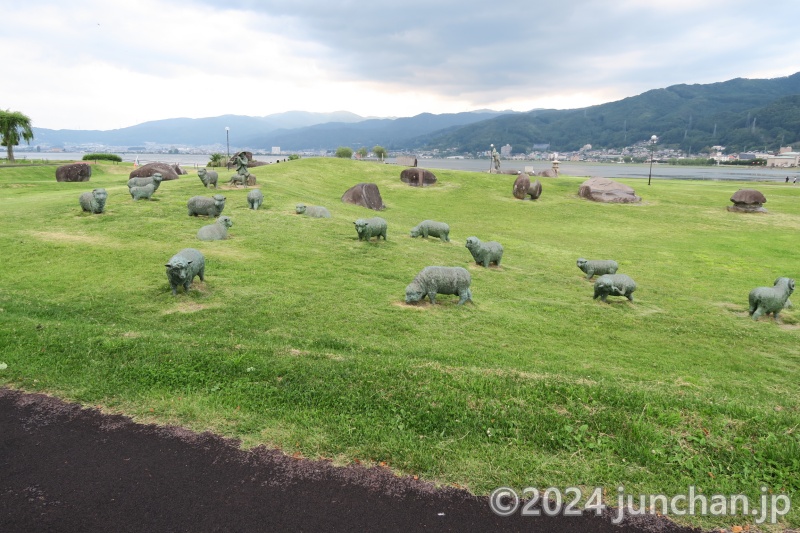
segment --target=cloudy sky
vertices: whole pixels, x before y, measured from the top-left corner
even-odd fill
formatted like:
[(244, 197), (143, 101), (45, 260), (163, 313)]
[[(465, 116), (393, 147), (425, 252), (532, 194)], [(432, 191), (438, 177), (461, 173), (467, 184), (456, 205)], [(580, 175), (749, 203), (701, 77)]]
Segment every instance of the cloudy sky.
[(800, 72), (800, 4), (795, 0), (772, 0), (763, 4), (740, 0), (375, 0), (358, 2), (351, 0), (72, 0), (3, 0), (0, 4), (0, 48), (3, 53), (0, 108), (27, 113), (34, 126), (58, 129), (115, 129), (157, 119), (181, 117), (199, 118), (231, 114), (262, 116), (292, 110), (327, 112), (346, 110), (365, 116), (412, 116), (421, 112), (444, 113), (481, 109), (578, 108), (616, 100), (679, 83), (710, 83), (736, 78), (772, 78)]

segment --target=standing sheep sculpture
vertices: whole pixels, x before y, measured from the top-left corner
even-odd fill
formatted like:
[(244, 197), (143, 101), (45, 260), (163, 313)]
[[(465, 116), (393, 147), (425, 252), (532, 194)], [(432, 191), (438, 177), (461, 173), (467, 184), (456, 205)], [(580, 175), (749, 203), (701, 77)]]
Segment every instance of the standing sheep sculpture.
[(223, 240), (228, 239), (228, 228), (232, 227), (233, 223), (229, 216), (220, 216), (215, 223), (204, 226), (199, 229), (197, 233), (197, 239), (204, 241)]
[(607, 296), (625, 296), (629, 301), (633, 302), (632, 294), (636, 289), (636, 284), (632, 278), (624, 274), (606, 274), (599, 277), (596, 281), (594, 287), (594, 294), (593, 299), (600, 297), (601, 301), (606, 302)]
[(331, 218), (331, 213), (327, 208), (320, 206), (307, 206), (304, 204), (297, 204), (295, 209), (297, 214), (304, 214), (307, 216), (314, 218)]
[(225, 204), (225, 197), (219, 194), (212, 197), (195, 196), (190, 198), (187, 203), (188, 213), (189, 216), (206, 216), (214, 218), (220, 215), (224, 208)]
[(475, 262), (487, 268), (491, 263), (495, 263), (499, 267), (501, 262), (503, 253), (503, 247), (499, 242), (493, 241), (482, 242), (476, 237), (472, 236), (467, 238), (465, 246), (470, 252)]
[(424, 238), (433, 237), (439, 237), (441, 241), (449, 242), (449, 234), (450, 228), (448, 224), (431, 220), (425, 220), (410, 230), (410, 237), (415, 238), (421, 236)]
[(107, 191), (103, 188), (97, 188), (89, 192), (82, 193), (79, 198), (79, 201), (82, 211), (87, 211), (94, 214), (99, 214), (104, 212), (107, 198), (108, 196)]
[(412, 303), (418, 302), (428, 296), (431, 304), (435, 304), (435, 298), (437, 294), (453, 294), (459, 296), (458, 306), (468, 301), (472, 302), (470, 289), (471, 275), (467, 270), (461, 267), (428, 266), (423, 269), (406, 288), (405, 295), (405, 303)]
[(141, 199), (145, 199), (150, 200), (152, 196), (155, 191), (155, 185), (152, 183), (142, 186), (133, 186), (129, 188), (129, 191), (133, 200), (137, 201)]
[(136, 186), (145, 186), (149, 184), (154, 185), (154, 191), (158, 189), (163, 180), (163, 175), (159, 173), (155, 173), (151, 176), (143, 177), (136, 177), (128, 179), (127, 186), (130, 188)]
[(590, 279), (595, 275), (616, 274), (618, 267), (618, 263), (613, 260), (587, 260), (583, 258), (579, 258), (576, 263), (578, 268), (582, 270), (586, 275), (586, 279)]
[(247, 196), (247, 200), (249, 208), (253, 210), (257, 210), (263, 204), (264, 198), (262, 192), (258, 189), (253, 189), (248, 192)]
[(199, 250), (192, 248), (187, 248), (181, 250), (171, 258), (166, 264), (166, 274), (172, 290), (172, 294), (176, 296), (178, 286), (184, 286), (184, 292), (188, 292), (195, 276), (199, 276), (201, 282), (204, 281), (204, 274), (205, 260), (203, 255)]
[(198, 171), (198, 175), (201, 181), (207, 189), (212, 183), (215, 188), (217, 188), (218, 177), (218, 173), (215, 171), (211, 171), (201, 167)]
[(368, 219), (357, 219), (354, 223), (358, 236), (359, 241), (364, 240), (368, 241), (374, 236), (379, 242), (381, 235), (386, 241), (388, 224), (383, 218), (377, 217), (373, 217)]
[(775, 321), (778, 321), (779, 314), (783, 308), (791, 305), (788, 300), (795, 287), (795, 282), (793, 278), (780, 277), (775, 280), (773, 287), (759, 287), (750, 291), (749, 296), (749, 307), (748, 312), (752, 316), (753, 320), (757, 320), (760, 316), (772, 313)]

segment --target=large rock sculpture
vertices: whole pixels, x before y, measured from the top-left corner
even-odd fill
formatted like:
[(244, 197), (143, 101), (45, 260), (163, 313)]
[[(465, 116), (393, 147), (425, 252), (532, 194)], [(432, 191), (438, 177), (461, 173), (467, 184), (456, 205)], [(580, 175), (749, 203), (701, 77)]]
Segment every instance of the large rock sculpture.
[(164, 181), (166, 181), (178, 179), (178, 175), (172, 165), (160, 162), (153, 162), (142, 165), (135, 169), (130, 173), (129, 178), (140, 177), (149, 177), (156, 173), (160, 173)]
[(343, 202), (359, 205), (374, 210), (383, 210), (386, 208), (381, 196), (377, 185), (373, 183), (359, 183), (347, 190), (341, 198)]
[(378, 217), (373, 217), (368, 219), (357, 219), (354, 223), (358, 236), (359, 241), (364, 240), (368, 241), (374, 236), (379, 242), (381, 235), (386, 241), (388, 224), (385, 219)]
[(515, 198), (522, 200), (526, 199), (526, 197), (530, 197), (531, 200), (536, 200), (541, 196), (542, 188), (541, 182), (538, 180), (531, 184), (529, 174), (520, 172), (517, 176), (517, 178), (514, 183), (512, 191)]
[(758, 212), (765, 213), (768, 211), (762, 206), (767, 201), (765, 197), (760, 191), (753, 189), (740, 189), (731, 196), (730, 200), (734, 205), (726, 207), (730, 211), (752, 213)]
[(179, 164), (177, 163), (176, 163), (172, 165), (171, 166), (177, 175), (186, 175), (189, 173), (188, 172), (181, 168)]
[(788, 300), (795, 287), (795, 281), (791, 278), (781, 277), (775, 280), (773, 287), (759, 287), (752, 290), (749, 294), (749, 307), (748, 311), (754, 320), (758, 320), (759, 316), (773, 314), (773, 318), (777, 323), (779, 314), (783, 308), (789, 306)]
[(173, 295), (177, 295), (177, 286), (183, 286), (184, 292), (188, 292), (195, 276), (199, 276), (201, 282), (204, 281), (204, 274), (205, 260), (203, 255), (199, 250), (192, 248), (187, 248), (181, 250), (171, 258), (166, 264), (166, 275), (170, 284)]
[(83, 211), (95, 214), (99, 214), (104, 212), (108, 195), (106, 190), (103, 188), (97, 188), (89, 192), (82, 193), (79, 198), (79, 203)]
[(427, 186), (436, 183), (437, 179), (435, 175), (429, 170), (421, 168), (407, 168), (401, 172), (400, 177), (401, 181), (411, 186)]
[(450, 228), (448, 224), (431, 220), (424, 220), (410, 230), (410, 237), (415, 238), (421, 236), (424, 238), (433, 237), (438, 237), (441, 241), (449, 242), (449, 234)]
[(625, 296), (629, 301), (633, 302), (632, 294), (636, 289), (636, 285), (632, 278), (624, 274), (606, 274), (599, 277), (596, 281), (594, 287), (594, 294), (593, 299), (600, 297), (601, 301), (606, 302), (607, 296)]
[(427, 296), (432, 304), (435, 304), (436, 294), (450, 294), (459, 296), (458, 306), (471, 300), (472, 295), (470, 290), (471, 276), (467, 270), (461, 267), (428, 266), (423, 269), (405, 289), (405, 303), (415, 303), (423, 299)]
[(73, 163), (60, 166), (56, 169), (56, 182), (82, 182), (89, 181), (92, 173), (91, 166), (90, 164), (78, 162), (80, 163)]
[(613, 260), (587, 260), (583, 258), (579, 258), (576, 262), (577, 267), (583, 271), (586, 275), (586, 279), (590, 279), (595, 275), (615, 274), (618, 269), (618, 263)]
[(581, 184), (578, 192), (579, 196), (596, 202), (613, 203), (636, 203), (641, 201), (641, 197), (637, 196), (631, 187), (607, 178), (597, 177), (593, 177)]
[(544, 177), (558, 177), (558, 171), (552, 168), (548, 168), (536, 173), (537, 176)]
[(331, 214), (329, 210), (322, 206), (308, 206), (301, 203), (296, 205), (296, 214), (303, 214), (309, 217), (316, 218), (331, 218)]
[(475, 262), (487, 268), (492, 262), (499, 266), (501, 262), (503, 253), (503, 247), (498, 241), (489, 241), (483, 242), (476, 237), (472, 236), (467, 238), (465, 245), (470, 252)]

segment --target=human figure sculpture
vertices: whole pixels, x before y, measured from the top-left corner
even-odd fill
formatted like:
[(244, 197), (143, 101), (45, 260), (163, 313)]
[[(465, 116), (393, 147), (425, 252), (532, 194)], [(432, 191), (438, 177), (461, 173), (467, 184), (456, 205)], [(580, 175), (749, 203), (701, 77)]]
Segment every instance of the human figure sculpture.
[(231, 181), (235, 183), (241, 182), (245, 186), (247, 185), (250, 174), (248, 168), (248, 160), (246, 155), (240, 152), (234, 159), (237, 171), (237, 176), (232, 177)]
[(495, 173), (499, 173), (500, 171), (500, 161), (499, 154), (496, 150), (492, 144), (492, 154), (491, 152), (492, 161)]

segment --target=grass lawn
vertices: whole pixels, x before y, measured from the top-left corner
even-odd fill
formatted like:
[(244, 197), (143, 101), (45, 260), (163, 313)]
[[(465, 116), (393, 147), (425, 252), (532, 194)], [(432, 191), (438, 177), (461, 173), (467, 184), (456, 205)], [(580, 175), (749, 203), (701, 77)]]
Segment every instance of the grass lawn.
[[(53, 166), (0, 168), (0, 199), (8, 209), (0, 236), (0, 384), (55, 395), (147, 422), (175, 424), (241, 439), (244, 446), (264, 444), (308, 457), (389, 465), (398, 472), (487, 494), (497, 487), (605, 487), (608, 504), (615, 505), (618, 485), (628, 494), (686, 495), (690, 485), (702, 494), (746, 494), (757, 507), (763, 488), (793, 498), (794, 508), (778, 525), (800, 527), (800, 310), (785, 309), (780, 325), (765, 317), (755, 323), (747, 315), (747, 292), (785, 275), (800, 280), (800, 187), (778, 183), (747, 183), (625, 180), (645, 199), (641, 205), (604, 205), (577, 198), (580, 177), (541, 178), (544, 192), (537, 202), (515, 200), (511, 193), (514, 176), (437, 170), (438, 184), (421, 190), (399, 182), (401, 167), (335, 159), (306, 159), (251, 169), (266, 199), (262, 210), (247, 210), (246, 189), (222, 189), (233, 224), (227, 241), (201, 242), (194, 237), (199, 227), (212, 221), (186, 216), (186, 202), (192, 195), (209, 195), (195, 173), (162, 184), (151, 201), (132, 202), (125, 185), (131, 165), (98, 164), (89, 183), (55, 183)], [(440, 295), (436, 305), (404, 305), (404, 288), (424, 266), (463, 266), (471, 272), (474, 305), (456, 306), (457, 296)], [(632, 303), (614, 296), (606, 304), (592, 299), (593, 285), (575, 265), (576, 258), (613, 259), (639, 284)], [(206, 281), (172, 297), (163, 264), (185, 246), (201, 249), (206, 258)], [(344, 190), (359, 182), (377, 182), (388, 209), (379, 213), (340, 202)], [(474, 265), (463, 241), (470, 236), (503, 243), (503, 265), (487, 269)], [(732, 192), (750, 185), (767, 195), (769, 215), (726, 212)], [(388, 242), (358, 242), (353, 220), (378, 215), (388, 220)], [(409, 229), (426, 218), (449, 223), (451, 243), (408, 237)], [(82, 214), (77, 197), (97, 186), (110, 193), (105, 215)], [(705, 527), (753, 523), (753, 517), (684, 517), (676, 520)], [(313, 219), (293, 214), (296, 203), (327, 206), (334, 218)], [(220, 171), (220, 183), (234, 172)]]

